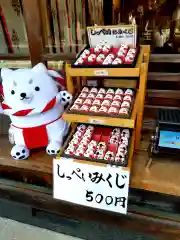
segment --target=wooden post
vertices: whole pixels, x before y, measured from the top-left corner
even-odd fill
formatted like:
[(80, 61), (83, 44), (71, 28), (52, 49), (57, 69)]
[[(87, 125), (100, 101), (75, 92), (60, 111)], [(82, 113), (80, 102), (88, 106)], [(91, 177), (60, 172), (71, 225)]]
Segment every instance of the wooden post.
[(41, 56), (43, 52), (43, 41), (41, 25), (40, 12), (39, 5), (39, 1), (37, 0), (23, 0), (22, 3), (23, 4), (24, 16), (26, 26), (28, 41), (29, 44), (30, 58), (33, 66), (40, 62), (41, 62)]
[(142, 63), (140, 69), (140, 75), (139, 92), (139, 96), (137, 112), (136, 127), (135, 147), (135, 151), (138, 151), (140, 148), (141, 133), (143, 121), (144, 105), (146, 89), (147, 78), (148, 64), (149, 63)]
[(65, 66), (66, 74), (66, 79), (67, 89), (73, 96), (74, 91), (73, 80), (69, 73), (69, 67), (67, 62), (66, 64), (66, 68)]
[(112, 9), (113, 13), (112, 16), (113, 14), (113, 24), (119, 24), (120, 22), (120, 2), (122, 1), (118, 0), (113, 0), (113, 11)]

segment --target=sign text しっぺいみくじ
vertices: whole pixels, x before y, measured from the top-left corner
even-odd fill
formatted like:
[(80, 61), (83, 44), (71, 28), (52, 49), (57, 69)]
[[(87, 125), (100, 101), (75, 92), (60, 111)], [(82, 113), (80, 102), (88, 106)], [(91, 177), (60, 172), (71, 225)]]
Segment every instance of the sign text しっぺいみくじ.
[(118, 46), (121, 44), (133, 45), (136, 46), (137, 42), (137, 26), (135, 25), (118, 25), (114, 26), (109, 26), (105, 27), (105, 26), (88, 27), (87, 30), (88, 35), (89, 43), (91, 47), (95, 47), (97, 45), (102, 41), (106, 42), (106, 44), (113, 46)]
[(86, 164), (77, 163), (68, 159), (64, 159), (60, 160), (54, 160), (53, 166), (54, 188), (53, 187), (54, 198), (71, 202), (77, 204), (85, 205), (85, 206), (126, 214), (127, 212), (127, 207), (129, 187), (129, 171), (124, 169), (120, 167), (112, 167), (98, 166)]

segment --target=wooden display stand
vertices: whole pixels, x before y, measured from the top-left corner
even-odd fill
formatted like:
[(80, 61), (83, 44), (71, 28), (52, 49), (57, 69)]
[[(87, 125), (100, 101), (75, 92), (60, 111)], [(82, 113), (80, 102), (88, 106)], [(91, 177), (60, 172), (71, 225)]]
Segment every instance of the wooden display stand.
[[(63, 114), (63, 119), (68, 121), (72, 123), (85, 123), (101, 125), (108, 126), (113, 126), (129, 128), (133, 129), (133, 133), (132, 137), (131, 146), (128, 163), (128, 169), (130, 170), (132, 163), (132, 158), (134, 150), (139, 150), (140, 144), (142, 125), (143, 117), (144, 103), (146, 88), (147, 76), (149, 59), (150, 47), (148, 46), (141, 46), (139, 55), (137, 61), (135, 68), (72, 68), (70, 64), (66, 64), (67, 84), (67, 90), (74, 95), (76, 91), (80, 91), (82, 86), (81, 87), (80, 77), (96, 77), (100, 76), (103, 77), (103, 72), (106, 78), (116, 77), (123, 78), (135, 78), (136, 80), (120, 80), (105, 80), (104, 85), (111, 87), (128, 87), (133, 85), (135, 81), (138, 86), (136, 89), (136, 97), (134, 102), (134, 106), (132, 111), (131, 118), (128, 119), (109, 117), (82, 115), (84, 114), (67, 113), (67, 112)], [(76, 80), (76, 85), (73, 79), (74, 77)], [(102, 73), (100, 75), (96, 74), (100, 72)], [(85, 161), (86, 164), (90, 162)]]

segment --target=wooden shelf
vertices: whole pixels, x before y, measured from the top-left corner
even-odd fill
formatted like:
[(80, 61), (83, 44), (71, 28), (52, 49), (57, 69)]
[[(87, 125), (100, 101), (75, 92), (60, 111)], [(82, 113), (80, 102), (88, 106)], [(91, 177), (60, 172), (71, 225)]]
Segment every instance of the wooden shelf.
[(69, 68), (69, 73), (71, 76), (72, 77), (78, 77), (76, 76), (83, 77), (94, 77), (92, 76), (98, 77), (102, 76), (109, 77), (139, 77), (140, 71), (140, 69), (135, 67), (136, 68), (109, 68), (103, 67), (105, 68)]
[[(76, 91), (80, 91), (82, 85), (80, 81), (80, 77), (83, 77), (83, 81), (87, 77), (94, 77), (92, 76), (101, 77), (128, 77), (139, 78), (139, 88), (137, 89), (138, 93), (136, 97), (132, 114), (130, 119), (125, 119), (108, 117), (96, 116), (91, 116), (85, 115), (64, 113), (63, 118), (70, 122), (86, 123), (113, 126), (132, 128), (136, 128), (136, 138), (135, 149), (138, 150), (141, 136), (142, 122), (146, 87), (149, 58), (150, 48), (149, 46), (140, 46), (140, 50), (135, 68), (92, 68), (72, 68), (70, 64), (66, 64), (66, 70), (67, 88), (70, 93), (75, 94), (75, 81), (76, 83)], [(108, 84), (110, 87), (110, 80)], [(73, 79), (74, 76), (77, 79)], [(137, 124), (135, 125), (135, 120)]]
[(142, 63), (144, 58), (145, 48), (144, 46), (141, 46), (141, 48), (137, 61), (136, 66), (133, 68), (106, 68), (106, 66), (105, 66), (101, 68), (71, 68), (70, 64), (67, 68), (68, 74), (72, 77), (91, 77), (95, 76), (97, 77), (101, 76), (112, 77), (139, 77), (140, 73), (140, 69), (141, 63)]
[(135, 119), (131, 118), (132, 119), (127, 119), (111, 117), (93, 116), (87, 115), (75, 114), (71, 113), (73, 114), (65, 113), (67, 114), (63, 114), (63, 119), (68, 121), (71, 122), (85, 123), (101, 125), (111, 126), (124, 127), (130, 128), (134, 128)]
[(137, 113), (137, 109), (136, 107), (138, 103), (138, 97), (139, 93), (137, 92), (135, 100), (134, 107), (131, 114), (131, 118), (128, 119), (115, 117), (96, 116), (79, 114), (69, 113), (64, 113), (63, 115), (63, 119), (68, 121), (70, 122), (85, 123), (101, 125), (112, 126), (123, 127), (130, 128), (134, 128), (135, 126), (135, 122)]

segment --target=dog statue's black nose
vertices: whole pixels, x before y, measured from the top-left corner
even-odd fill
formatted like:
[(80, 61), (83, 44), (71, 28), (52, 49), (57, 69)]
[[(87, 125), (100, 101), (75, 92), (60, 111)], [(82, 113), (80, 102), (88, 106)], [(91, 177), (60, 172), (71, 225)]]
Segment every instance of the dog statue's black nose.
[(27, 97), (26, 96), (26, 93), (22, 93), (19, 95), (23, 98)]

